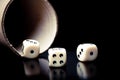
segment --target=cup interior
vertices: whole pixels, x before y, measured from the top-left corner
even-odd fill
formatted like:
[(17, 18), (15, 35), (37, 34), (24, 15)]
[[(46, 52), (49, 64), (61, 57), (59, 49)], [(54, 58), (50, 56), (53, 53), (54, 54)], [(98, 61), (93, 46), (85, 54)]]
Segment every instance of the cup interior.
[(48, 1), (44, 0), (14, 0), (8, 7), (5, 14), (4, 21), (4, 31), (7, 38), (9, 42), (16, 50), (16, 51), (20, 52), (21, 48), (21, 43), (22, 45), (23, 40), (28, 39), (32, 39), (36, 40), (40, 42), (40, 53), (44, 52), (46, 50), (50, 47), (54, 40), (57, 32), (57, 21), (56, 14), (53, 8)]

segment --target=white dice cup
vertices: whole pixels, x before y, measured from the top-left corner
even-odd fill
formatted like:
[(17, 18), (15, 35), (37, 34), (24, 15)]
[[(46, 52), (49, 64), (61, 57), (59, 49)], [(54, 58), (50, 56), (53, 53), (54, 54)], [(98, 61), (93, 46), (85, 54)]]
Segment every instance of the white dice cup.
[[(20, 54), (21, 52), (21, 48), (20, 46), (23, 40), (26, 39), (34, 39), (40, 42), (40, 53), (42, 53), (48, 49), (52, 44), (56, 36), (58, 27), (57, 26), (57, 17), (55, 11), (51, 5), (47, 0), (19, 0), (19, 4), (23, 7), (20, 9), (25, 9), (21, 11), (25, 11), (22, 13), (26, 13), (26, 24), (30, 23), (29, 26), (23, 25), (25, 27), (15, 26), (17, 28), (14, 28), (14, 22), (11, 21), (11, 23), (13, 26), (9, 25), (6, 26), (5, 20), (7, 19), (6, 14), (9, 9), (10, 6), (17, 7), (12, 5), (10, 5), (14, 3), (14, 0), (0, 0), (0, 43), (4, 44), (5, 45), (14, 51), (15, 53)], [(20, 39), (20, 41), (18, 41), (15, 35), (17, 35), (19, 33)], [(35, 25), (31, 25), (32, 22)], [(11, 11), (11, 13), (13, 12), (14, 14), (14, 11)], [(25, 33), (27, 32), (31, 34), (29, 34)], [(19, 32), (18, 33), (14, 33), (17, 32)], [(10, 34), (12, 35), (7, 35)], [(7, 22), (9, 22), (8, 20)], [(20, 25), (19, 23), (18, 25)], [(11, 26), (11, 30), (10, 28)], [(17, 43), (17, 47), (16, 45)]]

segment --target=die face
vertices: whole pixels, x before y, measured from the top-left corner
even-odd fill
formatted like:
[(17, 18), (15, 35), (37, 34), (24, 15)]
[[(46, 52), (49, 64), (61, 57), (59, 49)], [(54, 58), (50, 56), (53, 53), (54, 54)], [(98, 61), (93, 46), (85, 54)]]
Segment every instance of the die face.
[(61, 67), (65, 65), (66, 61), (66, 55), (67, 57), (66, 53), (66, 50), (62, 48), (53, 48), (48, 50), (49, 56), (48, 55), (49, 62), (49, 66), (54, 67)]
[(27, 39), (23, 41), (23, 46), (34, 45), (39, 47), (40, 45), (38, 41), (30, 39)]
[(23, 43), (23, 55), (22, 56), (29, 58), (34, 58), (38, 56), (39, 55), (40, 47), (39, 42), (35, 41), (36, 40), (32, 40), (28, 39), (30, 40), (24, 40)]
[(48, 51), (49, 54), (56, 53), (57, 52), (66, 53), (66, 50), (63, 48), (50, 48)]
[(31, 45), (30, 46), (24, 47), (23, 51), (23, 55), (24, 57), (33, 58), (37, 57), (39, 54), (39, 48), (35, 46)]
[(78, 60), (82, 61), (86, 61), (87, 60), (86, 51), (86, 47), (85, 49), (84, 45), (79, 45), (77, 49), (77, 56)]
[(96, 59), (98, 54), (98, 51), (96, 46), (94, 45), (90, 47), (89, 47), (86, 52), (88, 57), (88, 61), (92, 61)]
[(83, 61), (92, 61), (96, 59), (98, 54), (98, 51), (96, 45), (92, 44), (80, 44), (77, 49), (77, 56), (78, 60)]

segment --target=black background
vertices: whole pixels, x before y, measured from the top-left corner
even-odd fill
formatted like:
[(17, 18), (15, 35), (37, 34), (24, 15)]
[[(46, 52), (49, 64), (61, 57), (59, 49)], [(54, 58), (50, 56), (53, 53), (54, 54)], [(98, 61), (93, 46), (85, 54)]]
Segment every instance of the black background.
[[(115, 17), (116, 12), (114, 6), (113, 8), (113, 3), (109, 2), (94, 2), (88, 1), (70, 0), (49, 0), (56, 12), (58, 19), (58, 30), (57, 35), (51, 47), (62, 47), (66, 48), (68, 56), (68, 60), (67, 64), (65, 68), (66, 76), (66, 80), (78, 80), (82, 79), (78, 77), (76, 71), (76, 66), (79, 61), (77, 59), (75, 53), (76, 55), (76, 49), (79, 44), (84, 43), (93, 43), (97, 45), (99, 54), (96, 60), (86, 64), (94, 64), (97, 70), (96, 73), (97, 74), (90, 79), (108, 79), (110, 75), (112, 77), (114, 73), (112, 72), (114, 71), (112, 66), (117, 62), (117, 58), (116, 55), (120, 52), (115, 52), (117, 48), (114, 44), (118, 44), (117, 40), (118, 40), (117, 31), (115, 31), (117, 26), (115, 24)], [(40, 74), (35, 76), (29, 77), (26, 76), (24, 72), (23, 61), (24, 60), (19, 57), (8, 48), (2, 45), (0, 45), (0, 47), (1, 53), (0, 51), (1, 67), (3, 68), (0, 68), (1, 73), (5, 76), (10, 76), (9, 79), (34, 79), (49, 79)], [(41, 57), (47, 60), (47, 50), (44, 54), (40, 55), (40, 59)], [(8, 77), (3, 77), (6, 78)], [(115, 63), (114, 61), (115, 59)]]

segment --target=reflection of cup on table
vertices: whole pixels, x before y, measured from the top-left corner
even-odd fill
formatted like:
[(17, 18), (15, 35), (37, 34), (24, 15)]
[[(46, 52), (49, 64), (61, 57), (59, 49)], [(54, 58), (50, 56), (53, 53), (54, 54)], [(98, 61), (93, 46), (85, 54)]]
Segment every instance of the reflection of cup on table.
[(48, 49), (51, 45), (53, 42), (56, 35), (57, 29), (57, 21), (56, 14), (53, 8), (47, 0), (0, 0), (0, 34), (0, 42), (5, 45), (9, 47), (13, 51), (18, 54), (22, 53), (21, 52), (21, 44), (23, 40), (28, 39), (32, 39), (36, 40), (40, 42), (40, 53), (42, 53)]
[(44, 59), (45, 58), (40, 58), (39, 60), (39, 64), (41, 71), (41, 75), (43, 75), (47, 77), (49, 77), (49, 70), (50, 72), (49, 64), (48, 60)]

